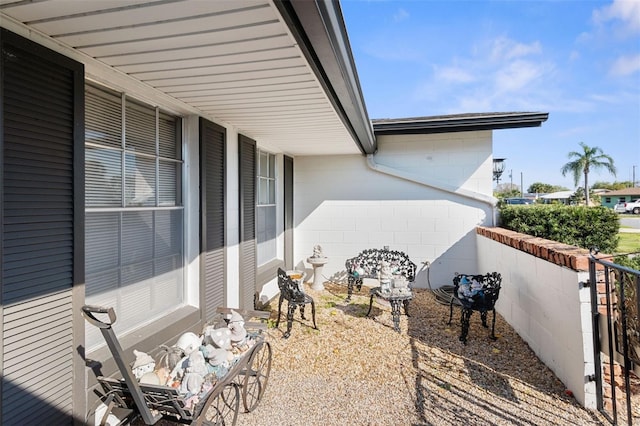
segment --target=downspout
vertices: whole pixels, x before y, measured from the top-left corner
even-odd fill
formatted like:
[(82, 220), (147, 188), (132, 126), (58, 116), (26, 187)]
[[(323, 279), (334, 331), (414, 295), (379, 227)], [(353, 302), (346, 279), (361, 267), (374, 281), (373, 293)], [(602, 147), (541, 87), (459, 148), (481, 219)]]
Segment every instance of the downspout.
[(456, 187), (443, 182), (439, 182), (431, 179), (428, 180), (421, 176), (376, 163), (372, 153), (367, 156), (367, 165), (371, 170), (435, 189), (486, 204), (491, 208), (491, 226), (496, 226), (497, 220), (497, 211), (496, 206), (498, 201), (495, 197), (468, 190), (463, 188)]

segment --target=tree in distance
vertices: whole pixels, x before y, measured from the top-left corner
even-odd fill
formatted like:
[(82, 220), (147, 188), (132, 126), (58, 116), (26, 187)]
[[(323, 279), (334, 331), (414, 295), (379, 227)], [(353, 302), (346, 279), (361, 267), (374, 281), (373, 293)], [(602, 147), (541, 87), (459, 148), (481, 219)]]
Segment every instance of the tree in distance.
[(547, 194), (555, 192), (564, 191), (569, 189), (562, 186), (548, 184), (540, 182), (535, 182), (528, 187), (527, 192), (531, 194)]
[(603, 182), (597, 181), (592, 185), (592, 189), (599, 189), (618, 190), (628, 188), (633, 188), (633, 182), (629, 181), (624, 181), (620, 182), (614, 181), (613, 183), (607, 182)]
[(564, 165), (561, 170), (563, 176), (569, 173), (573, 175), (574, 185), (577, 186), (580, 179), (581, 173), (584, 177), (584, 192), (586, 196), (586, 205), (589, 206), (590, 202), (588, 180), (588, 175), (591, 170), (595, 170), (603, 168), (607, 169), (611, 174), (616, 175), (616, 170), (613, 159), (608, 155), (604, 154), (601, 148), (597, 147), (588, 147), (585, 143), (581, 142), (582, 152), (572, 151), (568, 153), (569, 162)]

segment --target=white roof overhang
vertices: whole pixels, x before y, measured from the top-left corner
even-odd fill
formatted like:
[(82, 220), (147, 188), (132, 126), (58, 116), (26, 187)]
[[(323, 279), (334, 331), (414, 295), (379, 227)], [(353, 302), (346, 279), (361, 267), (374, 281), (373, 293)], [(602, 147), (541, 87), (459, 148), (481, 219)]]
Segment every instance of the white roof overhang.
[(319, 0), (230, 0), (203, 1), (199, 0), (47, 0), (34, 2), (22, 0), (0, 0), (0, 25), (84, 63), (87, 77), (117, 87), (138, 87), (132, 94), (141, 96), (152, 91), (156, 104), (183, 114), (196, 114), (233, 127), (267, 147), (293, 156), (370, 153), (375, 152), (375, 139), (364, 105), (340, 9), (338, 3)]

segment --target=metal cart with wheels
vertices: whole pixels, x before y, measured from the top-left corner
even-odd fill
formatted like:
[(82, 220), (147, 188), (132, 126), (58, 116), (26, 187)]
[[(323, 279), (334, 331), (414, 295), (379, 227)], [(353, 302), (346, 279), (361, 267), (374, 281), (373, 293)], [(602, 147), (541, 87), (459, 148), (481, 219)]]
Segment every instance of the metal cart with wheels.
[[(86, 321), (99, 328), (122, 376), (122, 380), (100, 376), (96, 378), (105, 391), (101, 399), (103, 409), (94, 415), (93, 424), (99, 425), (130, 424), (134, 419), (141, 418), (146, 425), (154, 425), (163, 417), (179, 423), (195, 425), (235, 425), (241, 405), (244, 412), (251, 412), (257, 407), (266, 390), (272, 361), (272, 352), (270, 344), (266, 342), (262, 333), (266, 326), (263, 322), (246, 322), (245, 326), (255, 340), (254, 345), (235, 360), (226, 375), (218, 379), (214, 386), (194, 405), (190, 405), (176, 389), (169, 386), (140, 384), (134, 376), (129, 365), (125, 362), (123, 351), (112, 327), (117, 320), (113, 308), (84, 305), (82, 309)], [(270, 313), (259, 311), (238, 311), (246, 318), (267, 319)], [(218, 308), (219, 313), (228, 313), (230, 308)], [(108, 321), (99, 318), (108, 317)]]

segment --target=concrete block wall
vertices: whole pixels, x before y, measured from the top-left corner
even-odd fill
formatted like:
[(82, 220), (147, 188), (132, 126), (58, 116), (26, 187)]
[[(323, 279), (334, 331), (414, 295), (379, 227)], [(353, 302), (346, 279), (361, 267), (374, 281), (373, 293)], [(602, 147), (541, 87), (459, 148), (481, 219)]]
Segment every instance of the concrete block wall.
[(588, 265), (588, 251), (556, 242), (533, 237), (504, 229), (479, 227), (477, 232), (478, 267), (486, 272), (499, 271), (503, 278), (502, 288), (496, 309), (529, 345), (536, 354), (574, 394), (577, 400), (587, 408), (596, 409), (595, 382), (586, 381), (586, 377), (594, 373), (593, 338), (592, 330), (590, 289), (583, 284), (589, 280)]
[(493, 187), (492, 174), (493, 170), (492, 143), (492, 131), (487, 131), (444, 133), (426, 135), (406, 135), (378, 136), (377, 140), (379, 148), (375, 156), (378, 163), (386, 165), (395, 169), (408, 172), (422, 177), (429, 181), (444, 183), (456, 188), (462, 188), (480, 194), (492, 195)]
[[(455, 272), (475, 272), (477, 264), (475, 244), (475, 226), (492, 224), (491, 184), (492, 180), (491, 132), (466, 132), (455, 135), (415, 135), (379, 139), (379, 151), (374, 157), (374, 161), (393, 173), (382, 173), (372, 168), (368, 159), (362, 155), (296, 157), (294, 165), (295, 222), (294, 257), (297, 268), (306, 268), (310, 278), (312, 268), (305, 261), (316, 244), (320, 244), (329, 260), (322, 273), (327, 279), (344, 280), (345, 261), (367, 248), (381, 248), (385, 246), (405, 252), (419, 266), (415, 286), (426, 288), (450, 284)], [(449, 191), (445, 188), (464, 188), (464, 195)], [(403, 178), (403, 174), (417, 176), (415, 180)], [(424, 262), (431, 264), (428, 275)], [(395, 170), (399, 176), (392, 175)]]

